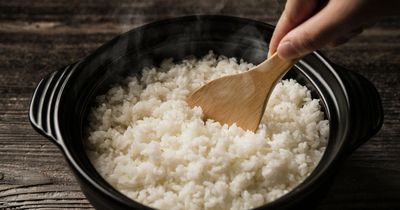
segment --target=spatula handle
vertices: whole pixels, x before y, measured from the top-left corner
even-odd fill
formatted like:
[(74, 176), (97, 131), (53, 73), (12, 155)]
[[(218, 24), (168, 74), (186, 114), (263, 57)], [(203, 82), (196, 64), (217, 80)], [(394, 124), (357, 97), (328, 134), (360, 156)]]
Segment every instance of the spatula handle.
[(255, 70), (261, 72), (265, 75), (263, 78), (267, 82), (274, 82), (281, 79), (287, 72), (299, 59), (292, 60), (288, 60), (280, 58), (277, 53), (275, 53), (263, 62), (256, 67)]

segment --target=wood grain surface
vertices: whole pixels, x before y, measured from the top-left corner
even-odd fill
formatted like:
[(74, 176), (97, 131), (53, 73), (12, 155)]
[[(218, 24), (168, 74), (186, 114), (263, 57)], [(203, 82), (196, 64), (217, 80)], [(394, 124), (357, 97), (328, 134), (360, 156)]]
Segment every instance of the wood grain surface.
[[(283, 1), (273, 0), (226, 0), (222, 1), (204, 0), (200, 1), (188, 0), (148, 0), (144, 1), (132, 0), (109, 1), (79, 0), (0, 0), (0, 209), (88, 209), (93, 208), (81, 192), (62, 155), (57, 147), (32, 129), (28, 121), (28, 108), (31, 95), (38, 81), (48, 73), (85, 56), (111, 38), (134, 27), (156, 20), (178, 16), (196, 14), (222, 14), (246, 17), (275, 24), (282, 9)], [(336, 210), (355, 209), (400, 209), (400, 41), (400, 19), (390, 18), (380, 22), (350, 42), (337, 48), (323, 50), (326, 56), (335, 62), (363, 75), (375, 84), (381, 95), (385, 114), (385, 121), (383, 127), (379, 133), (353, 153), (339, 170), (333, 186), (316, 209)]]

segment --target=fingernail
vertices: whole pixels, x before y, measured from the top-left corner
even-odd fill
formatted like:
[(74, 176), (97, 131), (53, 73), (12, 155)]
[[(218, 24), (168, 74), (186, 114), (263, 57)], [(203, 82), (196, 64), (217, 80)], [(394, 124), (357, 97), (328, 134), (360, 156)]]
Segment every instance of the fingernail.
[(282, 58), (288, 59), (292, 59), (296, 58), (300, 56), (298, 52), (292, 44), (290, 40), (287, 40), (280, 44), (279, 45), (277, 49), (278, 55)]

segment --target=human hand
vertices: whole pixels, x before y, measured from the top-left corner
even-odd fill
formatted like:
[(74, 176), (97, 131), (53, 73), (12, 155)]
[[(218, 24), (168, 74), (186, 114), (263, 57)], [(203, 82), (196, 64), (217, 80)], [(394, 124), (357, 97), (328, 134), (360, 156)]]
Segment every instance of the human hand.
[(295, 59), (326, 46), (336, 46), (346, 42), (353, 37), (362, 32), (364, 28), (374, 23), (380, 18), (384, 16), (389, 16), (400, 10), (400, 1), (396, 0), (287, 0), (284, 10), (278, 22), (270, 43), (268, 57), (277, 51), (280, 57), (288, 59)]

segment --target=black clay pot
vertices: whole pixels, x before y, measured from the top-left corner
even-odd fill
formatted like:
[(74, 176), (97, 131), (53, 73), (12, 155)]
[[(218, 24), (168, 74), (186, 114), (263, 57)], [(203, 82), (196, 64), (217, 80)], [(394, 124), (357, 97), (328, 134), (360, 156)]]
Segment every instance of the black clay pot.
[[(83, 191), (92, 204), (99, 209), (151, 209), (126, 197), (111, 187), (95, 170), (86, 156), (83, 144), (84, 132), (88, 111), (96, 95), (103, 93), (113, 84), (130, 74), (141, 74), (140, 70), (145, 66), (158, 65), (162, 59), (171, 57), (177, 60), (193, 55), (200, 57), (212, 50), (217, 54), (240, 58), (257, 65), (267, 57), (268, 44), (274, 28), (270, 25), (252, 20), (225, 16), (190, 16), (151, 23), (130, 31), (113, 39), (82, 60), (53, 73), (40, 82), (33, 96), (30, 108), (30, 121), (35, 129), (58, 145), (63, 152)], [(383, 119), (382, 107), (379, 95), (373, 85), (363, 77), (333, 64), (316, 52), (299, 61), (285, 77), (295, 79), (312, 90), (313, 97), (319, 98), (330, 123), (329, 141), (325, 154), (317, 167), (307, 179), (289, 193), (269, 204), (256, 209), (298, 209), (313, 203), (322, 195), (330, 181), (338, 164), (355, 149), (367, 140), (381, 128)]]

